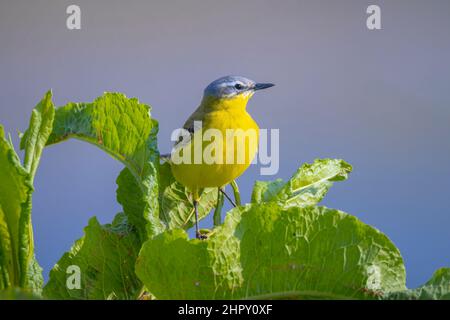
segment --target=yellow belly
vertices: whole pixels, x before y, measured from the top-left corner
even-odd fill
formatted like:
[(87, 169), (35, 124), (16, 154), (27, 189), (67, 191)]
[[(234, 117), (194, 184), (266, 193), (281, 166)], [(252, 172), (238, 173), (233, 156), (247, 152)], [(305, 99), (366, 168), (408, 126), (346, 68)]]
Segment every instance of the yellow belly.
[(206, 114), (202, 122), (202, 130), (197, 130), (190, 142), (183, 147), (183, 153), (184, 159), (183, 163), (176, 164), (172, 164), (172, 171), (175, 177), (178, 181), (192, 190), (196, 190), (207, 187), (222, 187), (238, 177), (246, 170), (253, 160), (257, 151), (259, 136), (259, 130), (257, 125), (247, 112), (232, 111), (226, 110), (220, 110)]

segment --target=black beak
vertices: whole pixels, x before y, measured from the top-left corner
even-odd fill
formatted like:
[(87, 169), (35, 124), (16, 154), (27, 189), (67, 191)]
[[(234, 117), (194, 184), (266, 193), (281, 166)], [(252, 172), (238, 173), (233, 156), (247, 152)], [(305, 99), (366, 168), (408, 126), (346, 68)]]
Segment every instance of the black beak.
[(274, 86), (274, 84), (270, 83), (256, 83), (253, 89), (255, 90), (255, 91), (269, 88)]

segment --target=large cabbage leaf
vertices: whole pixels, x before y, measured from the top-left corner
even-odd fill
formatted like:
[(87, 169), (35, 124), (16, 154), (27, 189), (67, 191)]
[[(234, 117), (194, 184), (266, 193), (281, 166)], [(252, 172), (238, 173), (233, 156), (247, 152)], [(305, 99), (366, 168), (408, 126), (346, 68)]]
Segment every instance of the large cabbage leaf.
[[(117, 199), (122, 205), (124, 214), (120, 216), (120, 225), (117, 219), (110, 225), (99, 225), (96, 221), (91, 219), (84, 236), (75, 243), (71, 250), (61, 258), (51, 272), (49, 281), (45, 288), (46, 296), (52, 298), (82, 299), (135, 298), (143, 286), (134, 274), (135, 256), (144, 240), (162, 231), (164, 227), (159, 219), (158, 184), (158, 176), (159, 156), (156, 137), (158, 126), (157, 121), (151, 118), (149, 106), (141, 103), (136, 99), (130, 99), (119, 93), (107, 93), (90, 103), (70, 103), (56, 110), (54, 129), (48, 141), (49, 145), (71, 138), (75, 138), (92, 143), (126, 165), (117, 179)], [(66, 267), (70, 265), (78, 265), (81, 271), (82, 289), (67, 289), (64, 282), (67, 277)]]
[[(119, 93), (106, 93), (90, 103), (70, 103), (56, 110), (54, 128), (47, 144), (54, 144), (72, 138), (86, 141), (102, 149), (125, 165), (129, 175), (134, 177), (138, 192), (135, 196), (143, 200), (144, 204), (139, 213), (135, 213), (130, 219), (142, 231), (140, 235), (144, 240), (148, 235), (156, 234), (164, 229), (158, 218), (158, 192), (157, 173), (159, 162), (159, 153), (157, 147), (157, 137), (158, 125), (157, 121), (151, 118), (150, 107), (134, 98), (128, 98), (124, 95)], [(135, 201), (134, 196), (128, 199), (122, 197), (122, 201)]]
[(354, 217), (337, 210), (320, 207), (287, 207), (275, 203), (254, 204), (232, 210), (227, 216), (223, 225), (215, 229), (208, 240), (203, 241), (195, 239), (189, 240), (186, 232), (180, 229), (167, 231), (145, 242), (138, 258), (136, 270), (139, 277), (158, 299), (228, 299), (232, 298), (347, 299), (361, 298), (374, 299), (386, 292), (405, 290), (405, 269), (399, 251), (385, 235)]

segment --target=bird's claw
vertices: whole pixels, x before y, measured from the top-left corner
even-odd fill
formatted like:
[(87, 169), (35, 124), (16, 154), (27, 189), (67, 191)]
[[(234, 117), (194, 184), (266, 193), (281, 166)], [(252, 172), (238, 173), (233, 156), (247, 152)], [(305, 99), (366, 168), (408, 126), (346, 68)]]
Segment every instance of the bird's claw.
[(200, 232), (196, 232), (196, 238), (202, 240), (203, 240), (207, 239), (207, 235), (203, 234)]

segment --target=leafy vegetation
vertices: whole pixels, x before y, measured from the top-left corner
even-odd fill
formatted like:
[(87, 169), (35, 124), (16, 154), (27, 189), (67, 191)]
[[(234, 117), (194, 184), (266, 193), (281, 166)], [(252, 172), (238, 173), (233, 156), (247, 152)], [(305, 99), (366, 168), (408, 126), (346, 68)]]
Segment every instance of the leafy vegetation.
[[(250, 203), (239, 206), (227, 212), (223, 224), (221, 217), (224, 199), (222, 194), (213, 188), (203, 190), (199, 205), (200, 219), (214, 213), (214, 225), (207, 240), (190, 239), (187, 230), (192, 227), (194, 219), (192, 202), (186, 189), (174, 179), (169, 163), (161, 162), (157, 145), (158, 122), (151, 117), (151, 107), (118, 93), (106, 93), (90, 103), (71, 103), (56, 109), (52, 102), (52, 95), (49, 91), (32, 112), (29, 127), (22, 136), (20, 146), (24, 151), (24, 162), (20, 161), (11, 141), (0, 127), (0, 299), (31, 299), (35, 298), (62, 299), (137, 299), (145, 293), (159, 299), (450, 299), (450, 268), (439, 269), (427, 283), (417, 289), (407, 289), (405, 267), (399, 251), (386, 235), (346, 213), (318, 205), (334, 182), (346, 180), (353, 167), (340, 159), (319, 159), (310, 164), (303, 164), (289, 180), (257, 181), (254, 186)], [(44, 287), (41, 269), (34, 256), (31, 210), (34, 177), (44, 148), (71, 138), (87, 141), (123, 163), (125, 167), (117, 178), (117, 200), (123, 207), (110, 224), (101, 225), (94, 216), (90, 219), (82, 237), (76, 241), (69, 252), (64, 253), (51, 271), (49, 280)], [(76, 265), (81, 272), (80, 289), (69, 288), (67, 269)], [(232, 184), (236, 203), (240, 203), (238, 186)]]
[(321, 207), (297, 207), (285, 208), (275, 203), (262, 204), (250, 204), (229, 212), (224, 225), (217, 228), (207, 241), (189, 240), (186, 232), (178, 229), (168, 231), (148, 241), (144, 245), (137, 263), (137, 274), (157, 298), (172, 299), (281, 298), (367, 298), (380, 292), (405, 289), (405, 271), (399, 251), (384, 235), (353, 217), (338, 211)]
[(22, 165), (10, 139), (6, 139), (2, 125), (0, 128), (0, 252), (0, 289), (7, 289), (17, 287), (40, 294), (43, 283), (42, 270), (35, 259), (33, 235), (31, 220), (31, 211), (34, 176), (38, 166), (43, 149), (52, 130), (54, 115), (54, 107), (51, 99), (53, 94), (49, 90), (32, 112), (28, 132), (21, 140), (21, 147), (25, 149), (25, 159)]

